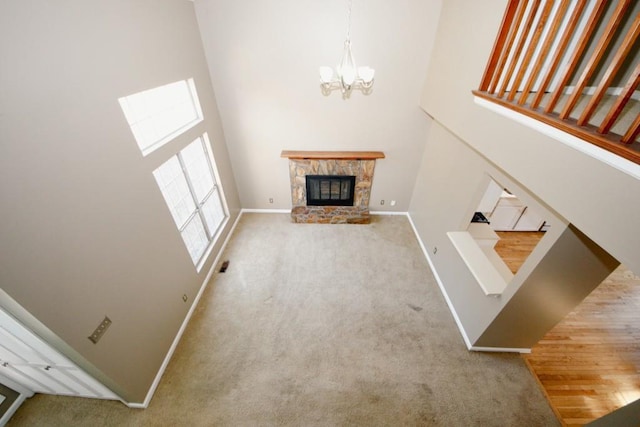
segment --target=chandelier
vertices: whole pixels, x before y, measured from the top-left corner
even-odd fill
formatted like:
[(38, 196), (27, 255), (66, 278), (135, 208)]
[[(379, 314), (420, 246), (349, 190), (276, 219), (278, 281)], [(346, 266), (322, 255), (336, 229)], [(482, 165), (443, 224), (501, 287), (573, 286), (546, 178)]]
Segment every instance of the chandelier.
[(349, 0), (348, 7), (348, 17), (347, 36), (344, 45), (343, 55), (340, 64), (336, 66), (335, 71), (330, 67), (322, 65), (319, 69), (321, 88), (324, 94), (327, 95), (333, 90), (340, 89), (344, 98), (348, 97), (352, 90), (356, 89), (361, 91), (366, 94), (370, 93), (373, 83), (375, 70), (367, 66), (356, 67), (351, 48), (350, 32), (351, 20), (352, 0)]

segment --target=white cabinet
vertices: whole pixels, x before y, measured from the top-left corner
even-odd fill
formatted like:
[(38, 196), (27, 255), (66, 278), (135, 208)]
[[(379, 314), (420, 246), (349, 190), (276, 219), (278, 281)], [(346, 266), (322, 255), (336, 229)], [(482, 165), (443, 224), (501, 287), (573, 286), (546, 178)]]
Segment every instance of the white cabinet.
[(524, 211), (515, 225), (513, 229), (515, 231), (539, 231), (543, 226), (545, 222), (543, 218), (540, 216), (533, 210), (528, 207), (526, 207)]
[(68, 395), (73, 396), (120, 400), (114, 393), (82, 370), (70, 360), (58, 352), (6, 313), (0, 310), (0, 374), (23, 386), (28, 390), (39, 393)]
[(498, 200), (492, 212), (488, 217), (492, 229), (496, 231), (539, 231), (544, 223), (544, 219), (538, 215), (535, 211), (528, 207), (518, 198), (505, 192)]
[(476, 211), (483, 213), (486, 218), (490, 221), (491, 228), (495, 231), (540, 231), (545, 223), (544, 219), (528, 207), (516, 196), (491, 179), (485, 191)]
[(511, 231), (517, 223), (520, 217), (526, 208), (522, 202), (516, 197), (507, 196), (505, 197), (500, 197), (495, 207), (488, 218), (492, 229), (496, 231)]

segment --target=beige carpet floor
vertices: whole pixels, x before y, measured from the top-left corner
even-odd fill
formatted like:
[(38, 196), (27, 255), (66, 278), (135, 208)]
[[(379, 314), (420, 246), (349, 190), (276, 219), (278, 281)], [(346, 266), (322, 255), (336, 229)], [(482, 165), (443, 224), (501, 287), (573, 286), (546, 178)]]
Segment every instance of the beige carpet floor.
[(8, 424), (12, 426), (389, 426), (549, 426), (560, 425), (519, 355), (468, 352), (406, 217), (400, 216), (374, 216), (371, 225), (316, 225), (291, 223), (287, 214), (244, 214), (223, 256), (231, 262), (227, 271), (214, 275), (148, 409), (132, 410), (117, 402), (42, 395), (37, 395), (25, 403)]

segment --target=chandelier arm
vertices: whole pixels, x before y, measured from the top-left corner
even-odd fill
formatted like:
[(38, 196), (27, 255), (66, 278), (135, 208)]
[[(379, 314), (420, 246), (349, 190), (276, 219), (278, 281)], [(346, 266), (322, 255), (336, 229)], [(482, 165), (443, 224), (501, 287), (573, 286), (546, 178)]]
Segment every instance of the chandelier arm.
[(365, 89), (370, 89), (373, 85), (374, 79), (370, 80), (372, 81), (367, 82), (361, 79), (360, 79), (358, 83)]

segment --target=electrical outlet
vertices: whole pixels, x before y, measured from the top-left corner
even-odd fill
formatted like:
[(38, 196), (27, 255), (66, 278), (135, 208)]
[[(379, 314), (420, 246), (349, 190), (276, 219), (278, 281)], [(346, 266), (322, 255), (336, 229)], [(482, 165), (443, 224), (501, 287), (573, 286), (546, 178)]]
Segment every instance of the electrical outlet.
[(272, 204), (273, 204), (274, 199), (273, 198), (269, 198), (269, 203)]
[(100, 340), (102, 336), (106, 331), (111, 324), (112, 322), (106, 315), (101, 323), (88, 338), (91, 341), (95, 344)]
[(385, 204), (385, 200), (383, 198), (380, 202), (380, 205), (384, 205)]

